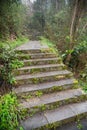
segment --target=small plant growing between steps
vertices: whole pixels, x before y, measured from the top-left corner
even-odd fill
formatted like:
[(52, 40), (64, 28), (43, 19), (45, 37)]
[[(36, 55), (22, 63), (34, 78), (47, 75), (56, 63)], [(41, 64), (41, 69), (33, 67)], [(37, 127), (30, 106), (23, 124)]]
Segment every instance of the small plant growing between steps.
[(77, 125), (78, 130), (82, 130), (83, 129), (83, 125), (81, 123), (79, 119), (78, 118)]
[(20, 127), (19, 130), (24, 130), (23, 127)]
[[(4, 91), (6, 91), (12, 88), (11, 87), (11, 86), (16, 83), (13, 72), (14, 70), (24, 65), (22, 64), (24, 63), (20, 62), (19, 61), (17, 58), (17, 56), (14, 50), (10, 48), (12, 47), (8, 46), (8, 45), (3, 46), (4, 45), (0, 46), (0, 84), (2, 87), (2, 91), (4, 88)], [(10, 86), (9, 88), (7, 87)]]
[(36, 94), (37, 97), (40, 97), (44, 94), (40, 91), (37, 91)]
[(46, 108), (45, 104), (42, 104), (40, 107), (41, 111), (47, 110), (46, 109)]

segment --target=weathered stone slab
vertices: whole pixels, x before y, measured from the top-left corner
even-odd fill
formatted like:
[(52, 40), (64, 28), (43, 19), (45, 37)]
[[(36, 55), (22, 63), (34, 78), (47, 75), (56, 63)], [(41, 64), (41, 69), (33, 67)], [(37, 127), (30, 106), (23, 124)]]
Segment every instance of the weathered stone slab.
[(53, 123), (58, 122), (62, 120), (63, 121), (68, 118), (70, 118), (76, 115), (74, 113), (72, 110), (69, 106), (70, 105), (67, 106), (61, 107), (54, 110), (51, 110), (44, 113), (45, 117), (46, 117), (50, 125), (50, 123)]
[(79, 103), (78, 105), (72, 104), (74, 105), (70, 105), (70, 107), (75, 114), (78, 115), (82, 113), (83, 113), (87, 112), (87, 102), (81, 102), (83, 103)]
[(71, 74), (71, 72), (66, 70), (62, 70), (64, 71), (57, 71), (47, 72), (35, 74), (29, 75), (24, 75), (16, 76), (15, 79), (18, 80), (22, 80), (26, 79), (37, 78), (46, 77), (60, 75)]
[(40, 61), (44, 62), (42, 61), (48, 61), (59, 60), (61, 58), (46, 58), (42, 59), (35, 59), (23, 60), (24, 63), (29, 62), (42, 62)]
[(41, 65), (52, 64), (56, 64), (61, 63), (61, 59), (59, 58), (41, 58), (43, 59), (39, 58), (41, 59), (37, 59), (27, 60), (21, 60), (24, 62), (24, 66), (28, 66), (37, 65)]
[[(63, 106), (54, 110), (45, 111), (45, 112), (40, 115), (39, 113), (28, 119), (22, 123), (23, 126), (25, 130), (31, 130), (35, 128), (38, 128), (42, 126), (47, 126), (48, 124), (52, 124), (58, 122), (62, 122), (68, 120), (66, 121), (70, 122), (70, 119), (74, 119), (77, 115), (76, 113), (80, 112), (79, 113), (79, 115), (83, 114), (84, 112), (87, 113), (87, 102), (83, 102), (85, 103), (76, 103), (71, 105), (73, 106), (69, 105)], [(76, 111), (73, 111), (74, 110)], [(45, 130), (45, 127), (44, 128)]]
[(34, 91), (46, 89), (52, 88), (54, 86), (62, 86), (67, 85), (64, 87), (68, 88), (71, 86), (67, 86), (73, 84), (75, 79), (65, 79), (67, 80), (63, 80), (51, 82), (37, 84), (27, 85), (22, 85), (17, 88), (16, 87), (13, 91), (17, 93), (22, 93)]
[(43, 49), (46, 49), (49, 47), (47, 45), (43, 45), (39, 42), (41, 41), (30, 41), (16, 48), (16, 50), (30, 50), (41, 49), (45, 48)]
[(39, 113), (41, 114), (36, 114), (35, 116), (28, 119), (22, 123), (22, 125), (24, 129), (25, 130), (33, 130), (34, 129), (45, 125), (49, 123), (48, 122), (43, 114), (44, 113)]
[(82, 90), (80, 89), (72, 89), (74, 90), (70, 90), (59, 92), (57, 92), (49, 94), (42, 95), (39, 99), (39, 97), (29, 99), (27, 102), (25, 101), (22, 103), (21, 104), (22, 108), (31, 108), (36, 106), (47, 105), (57, 102), (60, 102), (65, 100), (66, 102), (67, 99), (71, 100), (72, 98), (76, 98), (82, 95), (83, 95)]
[(23, 67), (18, 69), (13, 72), (15, 76), (18, 75), (16, 76), (21, 75), (25, 75), (23, 74), (27, 75), (25, 74), (30, 74), (34, 73), (35, 75), (35, 73), (44, 72), (54, 71), (65, 70), (65, 66), (62, 64), (49, 64), (47, 65), (41, 65), (29, 66)]
[(32, 69), (34, 69), (47, 68), (52, 67), (56, 67), (65, 66), (62, 64), (50, 64), (46, 65), (42, 65), (30, 66), (25, 67), (21, 68), (17, 69), (19, 70), (23, 70)]
[(21, 53), (19, 54), (17, 54), (17, 55), (20, 60), (23, 59), (21, 60), (26, 59), (33, 59), (46, 58), (55, 58), (59, 55), (52, 53), (33, 53), (35, 54), (31, 53), (33, 54), (29, 53), (31, 54)]
[(51, 123), (61, 121), (68, 120), (66, 119), (73, 118), (75, 116), (77, 116), (79, 114), (80, 115), (84, 113), (87, 113), (87, 102), (83, 102), (81, 103), (80, 103), (69, 105), (62, 107), (59, 108), (54, 110), (48, 111), (44, 113), (46, 118), (47, 118), (48, 122)]

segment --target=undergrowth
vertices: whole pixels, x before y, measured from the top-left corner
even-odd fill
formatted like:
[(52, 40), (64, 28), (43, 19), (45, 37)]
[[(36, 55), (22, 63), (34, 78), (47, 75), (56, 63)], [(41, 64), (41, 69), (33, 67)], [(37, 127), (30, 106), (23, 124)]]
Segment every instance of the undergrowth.
[(8, 40), (3, 41), (2, 39), (0, 42), (0, 46), (3, 45), (5, 46), (6, 44), (10, 46), (12, 48), (16, 48), (16, 47), (21, 45), (30, 40), (26, 37), (22, 37), (24, 36), (17, 38), (13, 40), (8, 39)]
[(17, 110), (18, 104), (17, 98), (16, 98), (15, 94), (9, 93), (11, 94), (7, 94), (5, 95), (0, 97), (0, 130), (17, 130), (17, 128), (19, 124), (19, 119), (20, 119), (19, 115), (19, 111)]
[(13, 49), (9, 46), (7, 44), (5, 45), (1, 45), (0, 48), (0, 87), (1, 85), (0, 89), (0, 93), (2, 93), (8, 90), (11, 90), (11, 86), (16, 83), (16, 80), (15, 80), (13, 72), (14, 70), (23, 66), (23, 62), (21, 62), (19, 61), (16, 53), (14, 49)]
[(40, 42), (41, 40), (42, 45), (47, 45), (49, 48), (51, 52), (58, 54), (58, 51), (56, 45), (48, 39), (44, 37), (40, 37)]

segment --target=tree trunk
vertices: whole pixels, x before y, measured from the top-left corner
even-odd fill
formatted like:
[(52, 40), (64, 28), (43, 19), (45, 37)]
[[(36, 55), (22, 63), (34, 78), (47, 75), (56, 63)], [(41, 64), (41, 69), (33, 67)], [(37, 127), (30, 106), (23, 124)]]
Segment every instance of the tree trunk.
[[(73, 13), (71, 26), (70, 31), (70, 44), (69, 49), (72, 50), (75, 44), (76, 34), (78, 27), (80, 19), (82, 16), (82, 14), (84, 10), (85, 4), (85, 0), (76, 0), (74, 9)], [(68, 64), (71, 58), (71, 54), (69, 54), (66, 59), (66, 63)]]
[(74, 45), (74, 41), (76, 28), (77, 19), (78, 5), (78, 0), (76, 0), (76, 2), (73, 14), (71, 26), (70, 31), (70, 45), (69, 50), (70, 48), (71, 50)]
[(79, 20), (81, 17), (84, 10), (85, 2), (85, 0), (76, 0), (76, 1), (73, 14), (72, 19), (72, 21), (70, 31), (70, 45), (69, 49), (72, 49), (74, 47), (76, 35), (77, 29), (79, 24)]
[(56, 12), (58, 12), (59, 8), (59, 0), (56, 0)]

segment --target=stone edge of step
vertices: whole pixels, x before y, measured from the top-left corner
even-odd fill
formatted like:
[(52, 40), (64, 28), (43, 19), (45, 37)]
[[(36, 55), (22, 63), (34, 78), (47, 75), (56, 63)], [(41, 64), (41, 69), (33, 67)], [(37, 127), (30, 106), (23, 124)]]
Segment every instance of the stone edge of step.
[(36, 84), (29, 85), (31, 84), (27, 85), (22, 85), (17, 88), (13, 89), (13, 92), (17, 93), (21, 93), (25, 92), (23, 93), (34, 91), (46, 89), (52, 88), (54, 86), (58, 86), (71, 85), (77, 83), (77, 82), (78, 81), (73, 78), (69, 78), (71, 79), (67, 79), (58, 81), (49, 82), (45, 83), (41, 83), (34, 85)]
[(30, 74), (17, 76), (14, 78), (18, 81), (19, 80), (25, 80), (35, 78), (40, 78), (53, 76), (57, 76), (58, 75), (59, 76), (68, 74), (72, 74), (73, 73), (67, 70), (62, 70), (60, 71), (55, 71), (47, 72), (43, 72), (36, 74)]
[(24, 67), (16, 69), (21, 71), (22, 70), (35, 69), (39, 69), (43, 68), (41, 69), (45, 68), (58, 67), (64, 67), (66, 65), (62, 64), (49, 64), (45, 65), (41, 65), (31, 66), (29, 66)]
[(44, 59), (38, 58), (40, 59), (35, 59), (23, 60), (23, 62), (34, 62), (43, 61), (47, 61), (50, 60), (48, 61), (55, 60), (61, 60), (61, 58), (42, 58)]
[(31, 130), (36, 128), (40, 128), (40, 127), (44, 126), (44, 127), (50, 124), (57, 123), (58, 121), (58, 123), (62, 121), (63, 123), (65, 120), (69, 120), (67, 121), (70, 122), (70, 119), (82, 114), (85, 113), (87, 114), (87, 100), (86, 102), (76, 103), (68, 105), (63, 106), (59, 108), (57, 108), (53, 110), (48, 110), (42, 113), (38, 113), (32, 117), (28, 119), (25, 120), (27, 121), (24, 121), (21, 123), (24, 129), (25, 127), (25, 130)]
[(80, 97), (86, 94), (84, 93), (83, 92), (81, 89), (70, 89), (70, 90), (59, 92), (54, 92), (50, 94), (45, 94), (40, 97), (34, 97), (28, 100), (29, 101), (24, 101), (21, 103), (20, 104), (21, 108), (30, 108), (28, 109), (35, 107), (43, 105), (46, 105), (51, 104), (56, 102), (65, 101), (68, 99), (71, 99)]

